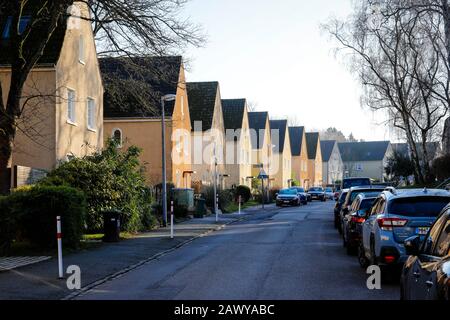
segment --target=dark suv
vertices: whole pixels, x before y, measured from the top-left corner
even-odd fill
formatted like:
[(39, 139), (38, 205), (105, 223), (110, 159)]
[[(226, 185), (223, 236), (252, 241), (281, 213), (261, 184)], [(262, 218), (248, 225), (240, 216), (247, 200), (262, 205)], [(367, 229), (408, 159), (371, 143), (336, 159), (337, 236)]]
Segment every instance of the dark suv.
[(342, 234), (342, 228), (343, 220), (344, 216), (348, 214), (352, 204), (354, 200), (359, 194), (363, 194), (369, 197), (376, 197), (385, 190), (385, 186), (375, 186), (366, 186), (354, 187), (350, 188), (348, 192), (345, 200), (342, 206), (339, 217), (338, 231)]
[(421, 245), (420, 236), (416, 235), (406, 240), (405, 245), (406, 253), (410, 255), (403, 268), (401, 279), (401, 299), (416, 300), (445, 300), (450, 301), (450, 204), (442, 212), (426, 237), (425, 241)]
[(353, 177), (349, 178), (344, 178), (342, 181), (341, 185), (341, 189), (348, 189), (353, 187), (362, 186), (369, 186), (372, 184), (370, 178), (362, 178)]

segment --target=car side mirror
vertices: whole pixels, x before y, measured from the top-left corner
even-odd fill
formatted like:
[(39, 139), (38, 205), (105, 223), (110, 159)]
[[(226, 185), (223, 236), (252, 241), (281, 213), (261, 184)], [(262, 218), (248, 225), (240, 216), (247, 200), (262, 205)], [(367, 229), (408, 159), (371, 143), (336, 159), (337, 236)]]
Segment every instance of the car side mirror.
[(420, 246), (421, 244), (421, 240), (420, 236), (416, 235), (405, 240), (404, 243), (405, 248), (406, 252), (407, 255), (411, 255), (415, 256), (419, 255)]

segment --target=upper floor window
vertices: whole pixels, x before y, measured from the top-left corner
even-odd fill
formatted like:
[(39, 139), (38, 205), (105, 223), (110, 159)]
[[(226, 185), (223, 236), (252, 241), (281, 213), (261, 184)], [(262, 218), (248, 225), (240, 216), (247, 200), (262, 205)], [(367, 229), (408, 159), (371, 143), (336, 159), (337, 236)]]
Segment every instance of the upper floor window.
[(84, 36), (82, 35), (80, 35), (79, 40), (79, 62), (84, 64), (85, 62), (85, 49)]
[(113, 129), (112, 136), (113, 140), (117, 143), (117, 147), (121, 148), (122, 146), (123, 140), (122, 133), (121, 129), (115, 128), (117, 129)]
[[(6, 23), (4, 27), (2, 37), (5, 39), (9, 39), (10, 37), (11, 28), (12, 24), (12, 18), (13, 17), (9, 16), (6, 21)], [(22, 34), (25, 30), (29, 23), (31, 19), (31, 17), (29, 16), (22, 16), (21, 18), (20, 16), (19, 27), (19, 34)]]
[(72, 123), (75, 123), (76, 119), (75, 100), (75, 91), (70, 89), (68, 89), (67, 108), (67, 112), (68, 121)]
[(94, 99), (90, 98), (88, 98), (87, 101), (87, 125), (88, 129), (95, 130), (96, 128), (96, 108)]

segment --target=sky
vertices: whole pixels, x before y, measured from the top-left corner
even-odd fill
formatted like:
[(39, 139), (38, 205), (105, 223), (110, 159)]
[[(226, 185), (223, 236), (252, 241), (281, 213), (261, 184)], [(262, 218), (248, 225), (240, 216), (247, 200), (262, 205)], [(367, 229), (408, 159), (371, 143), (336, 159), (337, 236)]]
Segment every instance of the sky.
[(335, 57), (334, 50), (335, 45), (326, 34), (320, 30), (320, 24), (326, 22), (331, 16), (344, 17), (351, 13), (351, 0), (192, 0), (186, 5), (185, 12), (192, 22), (200, 24), (207, 35), (207, 43), (201, 48), (189, 48), (184, 57), (188, 60), (187, 81), (219, 81), (222, 99), (245, 98), (256, 106), (256, 111), (268, 111), (272, 118), (292, 117), (300, 125), (304, 125), (308, 131), (336, 127), (347, 136), (351, 133), (358, 139), (363, 139), (367, 141), (386, 140), (392, 138), (386, 126), (382, 125), (383, 117), (361, 107), (360, 100), (360, 85), (340, 59)]

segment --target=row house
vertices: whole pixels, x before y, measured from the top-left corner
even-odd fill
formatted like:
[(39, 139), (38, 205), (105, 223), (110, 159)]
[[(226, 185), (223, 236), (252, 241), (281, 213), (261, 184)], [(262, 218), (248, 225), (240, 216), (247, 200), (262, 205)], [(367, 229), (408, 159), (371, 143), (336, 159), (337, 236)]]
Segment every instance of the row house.
[[(162, 130), (161, 97), (170, 94), (175, 94), (175, 100), (165, 103), (166, 168), (167, 180), (172, 181), (177, 188), (191, 186), (190, 174), (192, 170), (190, 144), (191, 122), (183, 61), (180, 56), (174, 57), (106, 58), (99, 60), (106, 87), (104, 110), (104, 139), (114, 138), (118, 143), (119, 148), (126, 148), (132, 145), (142, 148), (140, 159), (145, 168), (145, 176), (148, 183), (154, 185), (162, 182)], [(145, 86), (134, 92), (135, 88), (134, 79), (139, 76), (143, 78)], [(140, 100), (143, 96), (145, 101)]]
[(308, 155), (308, 180), (306, 184), (306, 188), (314, 186), (323, 186), (322, 169), (322, 158), (320, 140), (320, 136), (318, 132), (311, 132), (306, 134), (306, 139)]
[(322, 157), (322, 167), (323, 185), (335, 185), (337, 181), (341, 180), (343, 176), (343, 171), (344, 167), (337, 141), (333, 140), (323, 140), (320, 142)]
[(252, 177), (257, 177), (260, 173), (262, 169), (266, 173), (271, 172), (271, 162), (273, 154), (273, 147), (271, 139), (269, 117), (268, 112), (249, 112), (248, 115), (250, 129), (252, 133), (251, 135), (252, 155), (251, 155), (253, 167), (252, 168)]
[(233, 187), (240, 185), (245, 185), (251, 188), (252, 162), (252, 151), (247, 103), (246, 99), (222, 99), (222, 107), (225, 131), (226, 151), (225, 167), (226, 173), (230, 176), (227, 180), (229, 185)]
[(271, 131), (271, 139), (273, 146), (273, 154), (271, 167), (268, 173), (273, 179), (272, 187), (277, 188), (287, 188), (291, 186), (292, 178), (292, 160), (290, 136), (289, 133), (287, 120), (272, 120), (269, 122)]
[(189, 109), (191, 120), (192, 133), (191, 134), (191, 143), (193, 179), (196, 185), (213, 185), (215, 176), (218, 184), (223, 188), (227, 187), (225, 168), (225, 148), (224, 133), (225, 129), (224, 125), (219, 82), (187, 82), (187, 92), (189, 100)]
[(305, 128), (303, 127), (289, 127), (289, 134), (291, 147), (292, 161), (292, 178), (302, 187), (306, 188), (309, 179), (308, 166), (308, 156), (306, 139)]
[[(72, 157), (80, 157), (97, 152), (103, 147), (103, 85), (98, 62), (92, 27), (88, 20), (90, 13), (86, 3), (75, 1), (74, 6), (78, 16), (62, 16), (44, 51), (27, 78), (23, 89), (21, 105), (23, 109), (14, 142), (10, 166), (15, 167), (20, 166), (48, 171)], [(12, 16), (0, 16), (0, 84), (2, 89), (5, 104), (10, 85), (11, 69), (10, 31), (13, 30)], [(30, 21), (30, 16), (23, 12), (18, 31), (23, 32)]]

